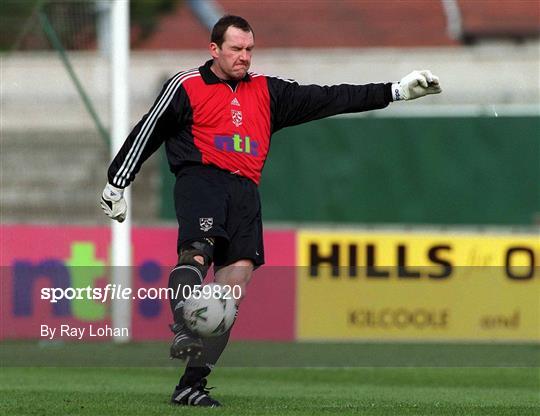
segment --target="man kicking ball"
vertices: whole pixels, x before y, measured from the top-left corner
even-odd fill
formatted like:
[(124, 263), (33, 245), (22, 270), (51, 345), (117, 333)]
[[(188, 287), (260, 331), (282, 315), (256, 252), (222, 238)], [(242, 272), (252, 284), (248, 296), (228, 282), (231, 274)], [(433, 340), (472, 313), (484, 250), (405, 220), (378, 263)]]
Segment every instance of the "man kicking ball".
[[(229, 15), (221, 18), (213, 27), (209, 49), (211, 59), (200, 67), (178, 73), (167, 81), (151, 109), (132, 130), (108, 169), (108, 182), (102, 194), (101, 205), (108, 217), (123, 222), (127, 208), (122, 192), (134, 179), (144, 161), (164, 143), (170, 168), (176, 177), (174, 192), (175, 209), (179, 227), (177, 244), (178, 262), (170, 274), (169, 288), (200, 285), (213, 263), (216, 283), (240, 287), (243, 298), (254, 270), (264, 264), (263, 232), (258, 184), (269, 149), (272, 134), (283, 128), (339, 114), (386, 108), (393, 101), (414, 99), (441, 92), (439, 79), (429, 71), (414, 71), (397, 83), (323, 86), (305, 85), (275, 77), (249, 72), (255, 42), (253, 29), (244, 18)], [(187, 366), (172, 395), (172, 404), (214, 407), (221, 404), (207, 393), (206, 379), (227, 345), (230, 329), (223, 336), (202, 339), (185, 327), (183, 315), (184, 297), (171, 300), (174, 336), (170, 350), (171, 358), (187, 359)]]

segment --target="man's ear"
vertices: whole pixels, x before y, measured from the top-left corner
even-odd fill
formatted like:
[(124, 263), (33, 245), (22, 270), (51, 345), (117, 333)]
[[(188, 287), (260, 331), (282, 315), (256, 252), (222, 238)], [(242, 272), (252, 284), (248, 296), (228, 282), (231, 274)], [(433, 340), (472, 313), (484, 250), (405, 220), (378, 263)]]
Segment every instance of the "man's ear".
[(212, 58), (218, 58), (220, 47), (215, 43), (213, 42), (209, 44), (209, 51)]

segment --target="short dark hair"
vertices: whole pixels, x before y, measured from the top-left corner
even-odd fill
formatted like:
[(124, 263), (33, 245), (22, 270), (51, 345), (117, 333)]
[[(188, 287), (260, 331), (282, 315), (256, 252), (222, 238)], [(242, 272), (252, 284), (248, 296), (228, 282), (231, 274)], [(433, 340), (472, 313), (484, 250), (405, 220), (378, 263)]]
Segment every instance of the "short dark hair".
[(238, 16), (230, 15), (225, 15), (219, 19), (217, 23), (213, 27), (211, 35), (211, 42), (217, 44), (221, 48), (224, 41), (224, 35), (227, 29), (232, 26), (247, 32), (253, 33), (253, 30), (249, 23), (243, 18)]

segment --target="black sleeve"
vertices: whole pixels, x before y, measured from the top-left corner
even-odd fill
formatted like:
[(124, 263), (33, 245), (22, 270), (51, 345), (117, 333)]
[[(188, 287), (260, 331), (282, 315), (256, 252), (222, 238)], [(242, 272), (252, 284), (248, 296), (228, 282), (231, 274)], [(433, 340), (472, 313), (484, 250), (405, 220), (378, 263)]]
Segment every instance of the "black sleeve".
[(282, 128), (307, 122), (338, 114), (359, 112), (384, 108), (392, 101), (391, 83), (383, 84), (350, 85), (346, 84), (333, 86), (301, 85), (295, 82), (273, 77), (267, 77), (270, 96), (272, 120), (272, 133)]
[(117, 188), (125, 188), (132, 182), (143, 164), (160, 146), (163, 142), (182, 126), (184, 117), (189, 101), (187, 94), (179, 81), (181, 73), (179, 73), (165, 83), (159, 95), (150, 110), (136, 125), (128, 136), (113, 160), (108, 170), (108, 182)]

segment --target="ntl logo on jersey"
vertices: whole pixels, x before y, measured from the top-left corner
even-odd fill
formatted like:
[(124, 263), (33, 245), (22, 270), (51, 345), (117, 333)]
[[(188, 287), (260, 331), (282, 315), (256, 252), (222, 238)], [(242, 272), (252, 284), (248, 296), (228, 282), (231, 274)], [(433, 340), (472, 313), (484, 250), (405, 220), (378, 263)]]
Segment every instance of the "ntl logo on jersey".
[(222, 151), (229, 152), (244, 153), (253, 156), (258, 157), (258, 149), (259, 145), (256, 141), (252, 141), (248, 135), (244, 139), (238, 134), (231, 136), (214, 136), (214, 144), (216, 148)]

